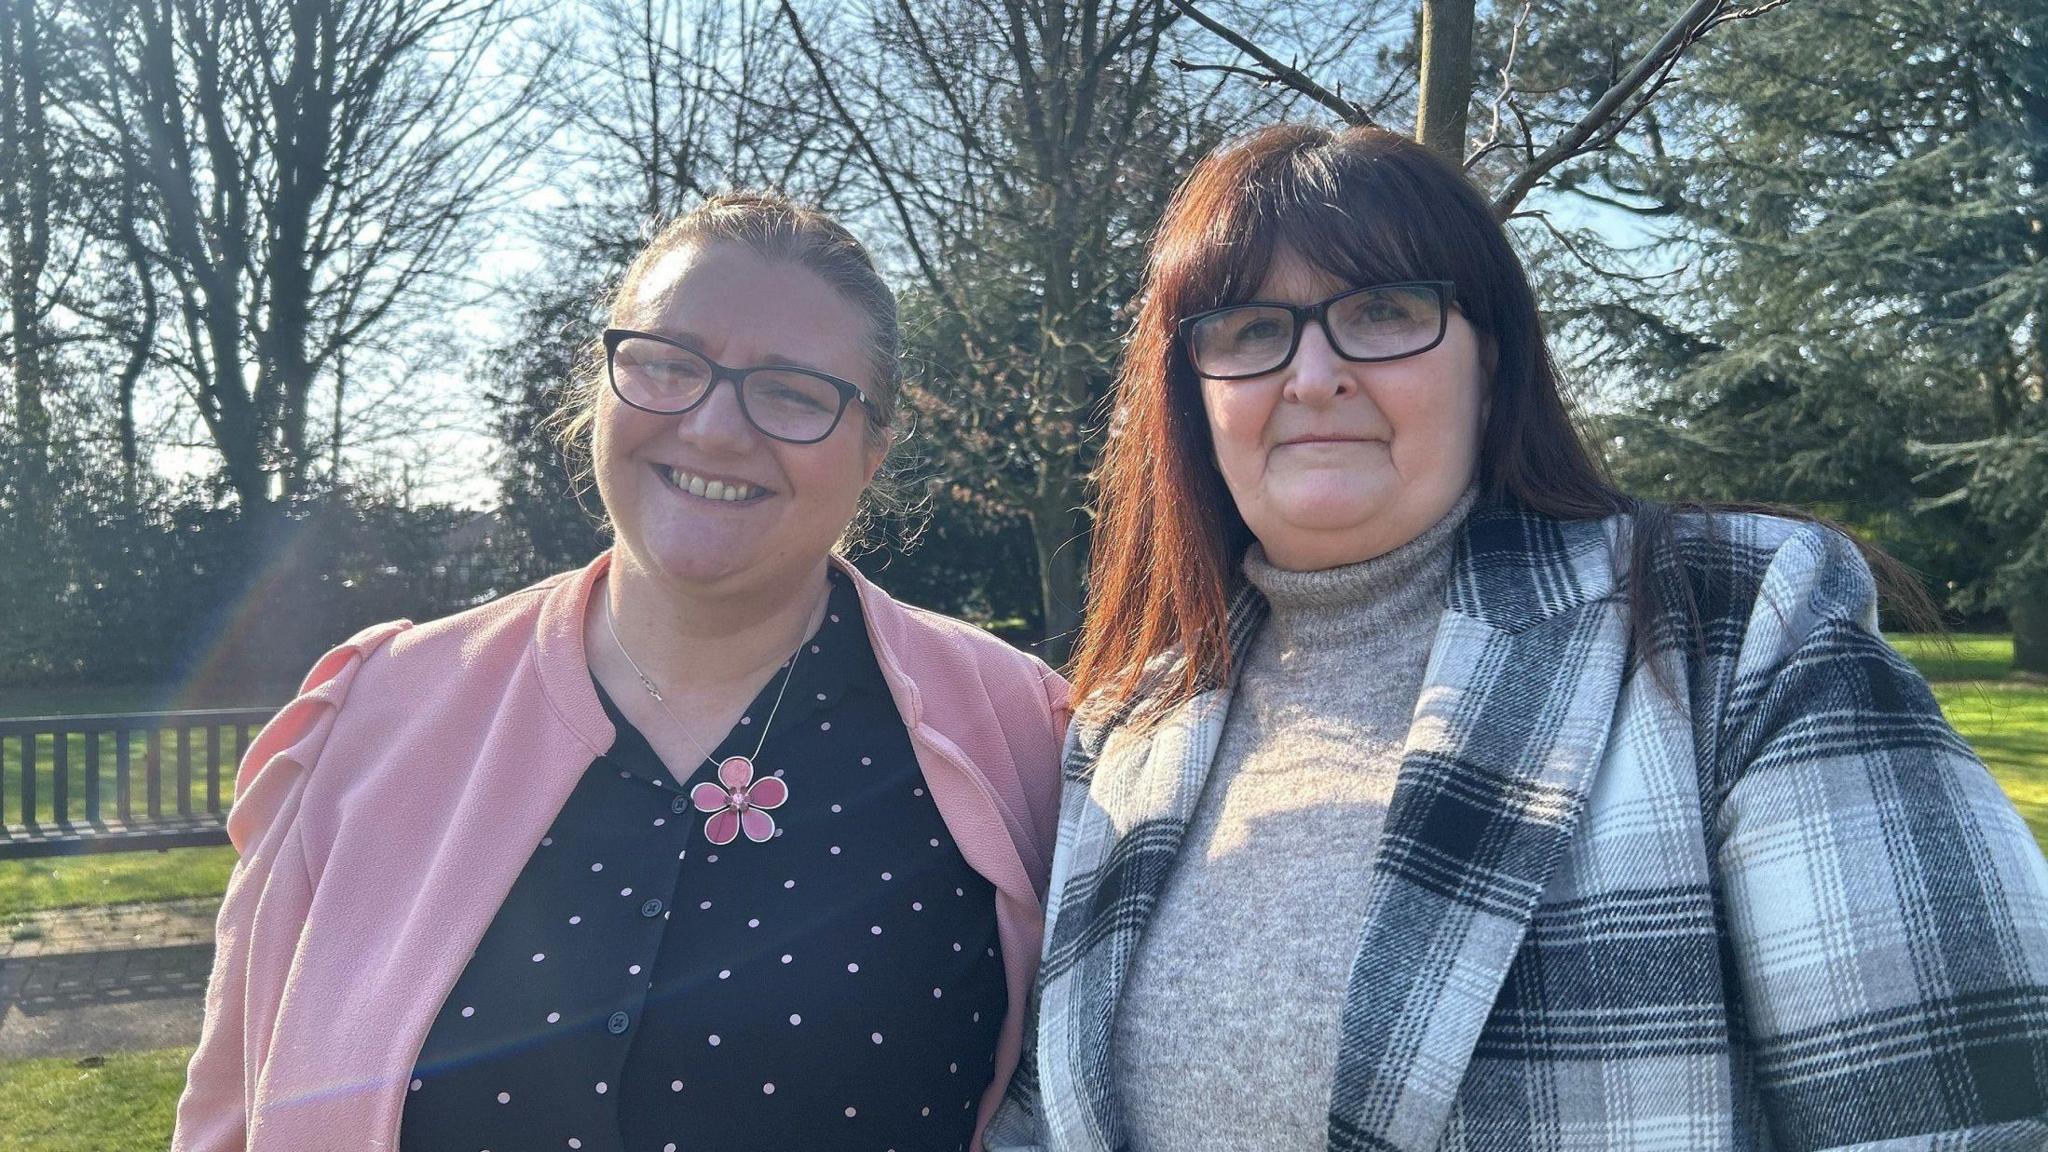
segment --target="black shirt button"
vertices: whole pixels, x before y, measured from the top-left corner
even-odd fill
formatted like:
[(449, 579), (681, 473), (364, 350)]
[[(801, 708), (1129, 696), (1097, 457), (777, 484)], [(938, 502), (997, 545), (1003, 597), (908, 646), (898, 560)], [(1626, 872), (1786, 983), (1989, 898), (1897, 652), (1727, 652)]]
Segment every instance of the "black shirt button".
[(689, 802), (686, 796), (678, 795), (672, 799), (670, 807), (673, 814), (682, 814), (688, 811), (690, 806)]
[(641, 913), (643, 917), (652, 918), (659, 915), (664, 907), (660, 899), (649, 899), (642, 904)]
[(622, 1034), (628, 1029), (630, 1022), (630, 1016), (624, 1011), (613, 1012), (607, 1022), (608, 1031), (614, 1035)]

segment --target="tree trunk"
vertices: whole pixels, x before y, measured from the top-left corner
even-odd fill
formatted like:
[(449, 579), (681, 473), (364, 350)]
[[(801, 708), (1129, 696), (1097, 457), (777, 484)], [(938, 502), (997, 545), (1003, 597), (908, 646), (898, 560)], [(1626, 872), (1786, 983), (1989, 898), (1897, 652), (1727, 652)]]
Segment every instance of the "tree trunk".
[(333, 43), (337, 4), (301, 2), (290, 5), (290, 32), (284, 83), (270, 88), (271, 111), (281, 142), (277, 152), (278, 180), (267, 211), (272, 221), (265, 254), (268, 265), (267, 321), (260, 339), (262, 370), (268, 375), (265, 410), (274, 412), (278, 471), (286, 498), (304, 495), (313, 474), (318, 448), (309, 451), (306, 424), (316, 372), (307, 346), (314, 312), (313, 233), (330, 177), (326, 164), (333, 140), (335, 101), (327, 86), (332, 77), (319, 65), (324, 46)]
[(18, 441), (15, 461), (16, 514), (23, 531), (33, 531), (42, 521), (49, 456), (50, 419), (45, 401), (44, 352), (46, 304), (42, 289), (43, 272), (48, 260), (52, 192), (40, 19), (34, 3), (8, 3), (0, 14), (0, 122), (0, 210), (5, 212), (8, 322), (12, 338), (9, 367), (14, 379), (13, 414)]
[(139, 319), (116, 385), (118, 439), (123, 472), (122, 488), (127, 511), (133, 512), (137, 505), (140, 488), (141, 463), (135, 416), (135, 402), (138, 385), (148, 365), (159, 315), (158, 299), (151, 272), (129, 213), (135, 210), (132, 201), (124, 200), (123, 238), (142, 303)]
[(2007, 615), (2013, 631), (2014, 647), (2013, 671), (2048, 676), (2048, 573), (2035, 573), (2030, 576), (2007, 582)]
[(341, 472), (344, 437), (344, 422), (346, 383), (347, 376), (345, 350), (338, 349), (333, 366), (333, 408), (328, 449), (329, 455), (328, 484), (331, 489), (339, 490), (341, 483)]
[(1416, 136), (1418, 140), (1454, 164), (1463, 165), (1468, 110), (1473, 86), (1472, 48), (1475, 0), (1422, 0), (1420, 54), (1420, 92)]

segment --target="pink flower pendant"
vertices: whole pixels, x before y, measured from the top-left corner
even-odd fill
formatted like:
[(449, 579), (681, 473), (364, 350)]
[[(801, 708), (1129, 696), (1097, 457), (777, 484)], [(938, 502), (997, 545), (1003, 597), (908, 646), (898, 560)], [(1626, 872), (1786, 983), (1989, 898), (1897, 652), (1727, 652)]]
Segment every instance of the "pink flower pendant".
[(788, 798), (788, 788), (781, 778), (772, 776), (754, 781), (754, 765), (746, 756), (732, 756), (721, 762), (717, 768), (718, 783), (702, 782), (691, 788), (690, 799), (697, 810), (711, 814), (705, 824), (706, 839), (711, 843), (720, 846), (732, 843), (742, 831), (751, 842), (767, 842), (775, 833), (775, 821), (768, 811), (782, 806)]

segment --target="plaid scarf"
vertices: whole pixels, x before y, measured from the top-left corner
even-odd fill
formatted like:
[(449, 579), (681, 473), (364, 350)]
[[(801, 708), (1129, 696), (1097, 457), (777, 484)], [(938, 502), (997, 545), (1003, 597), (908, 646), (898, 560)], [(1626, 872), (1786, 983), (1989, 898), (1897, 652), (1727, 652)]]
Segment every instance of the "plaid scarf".
[[(1692, 519), (1679, 532), (1683, 573), (1698, 607), (1703, 644), (1668, 647), (1631, 673), (1626, 599), (1614, 573), (1624, 522), (1561, 522), (1506, 506), (1478, 508), (1464, 530), (1365, 903), (1330, 1084), (1330, 1149), (1820, 1149), (1915, 1137), (1892, 1148), (2048, 1149), (2048, 864), (2007, 798), (1942, 716), (1925, 683), (1877, 634), (1873, 581), (1851, 542), (1819, 526), (1745, 514)], [(987, 1146), (1104, 1152), (1128, 1147), (1109, 1070), (1116, 1004), (1147, 919), (1165, 891), (1230, 709), (1232, 686), (1220, 682), (1152, 725), (1129, 724), (1130, 708), (1076, 717), (1064, 758), (1065, 787), (1028, 1056), (987, 1136)], [(1238, 665), (1266, 610), (1248, 587), (1233, 602), (1229, 630)], [(1676, 610), (1658, 621), (1660, 634), (1692, 634)]]

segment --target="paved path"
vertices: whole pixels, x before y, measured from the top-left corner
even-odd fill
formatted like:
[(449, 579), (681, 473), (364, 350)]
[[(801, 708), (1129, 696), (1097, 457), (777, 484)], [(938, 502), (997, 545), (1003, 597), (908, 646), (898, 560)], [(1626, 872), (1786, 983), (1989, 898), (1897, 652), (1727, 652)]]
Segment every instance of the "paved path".
[(199, 1033), (203, 995), (212, 959), (212, 930), (218, 900), (206, 898), (34, 913), (0, 926), (0, 1061), (59, 1055), (69, 1057), (196, 1044)]

